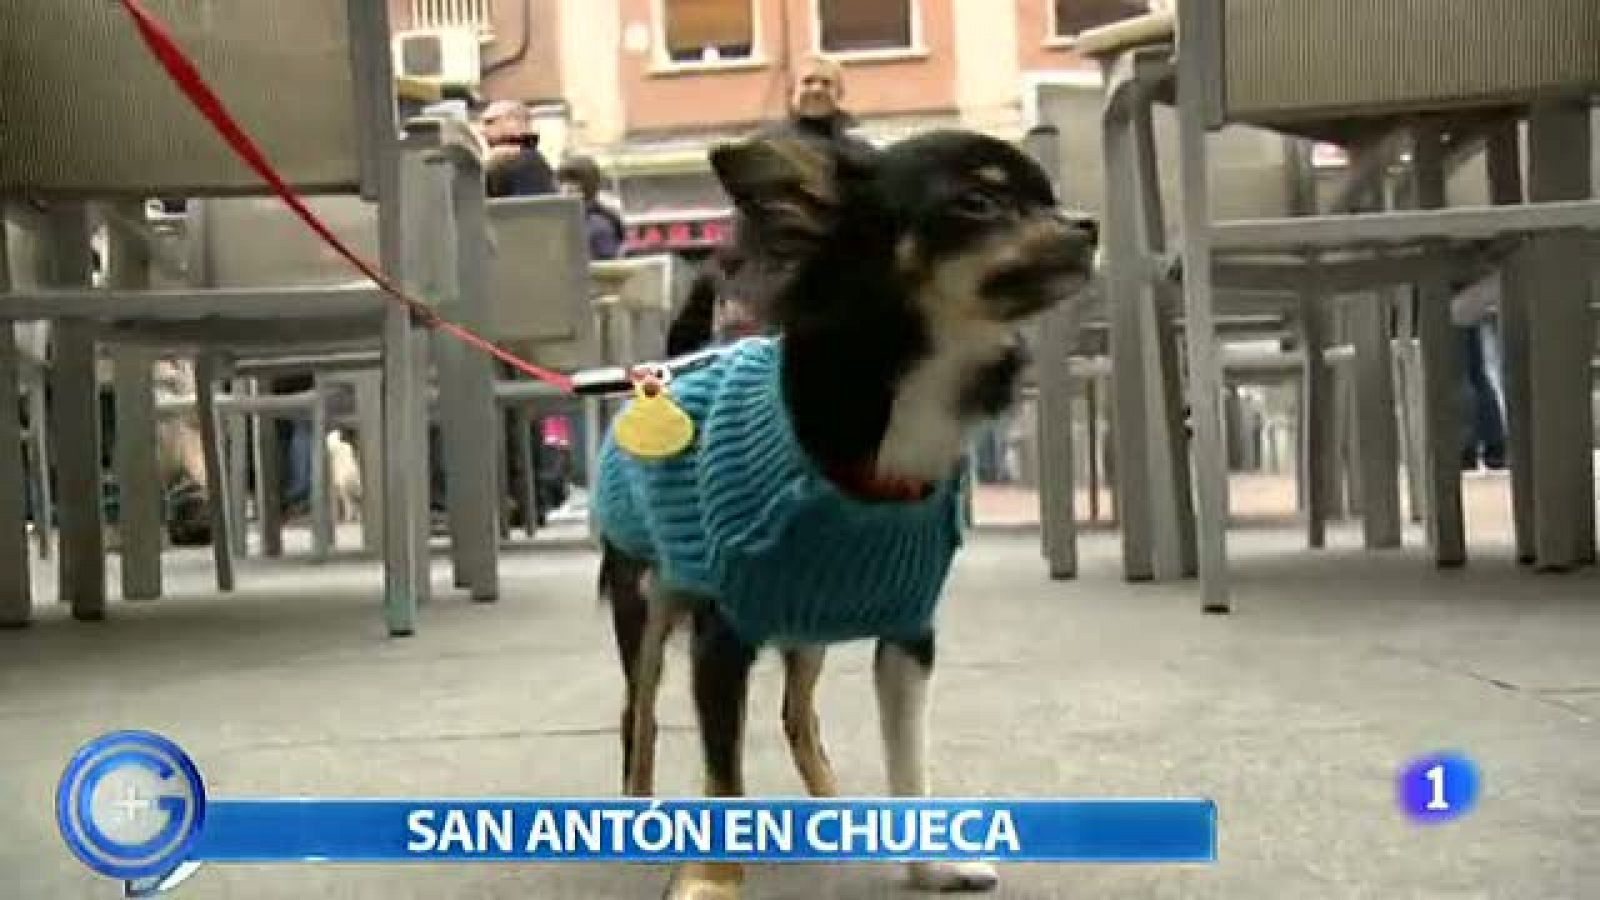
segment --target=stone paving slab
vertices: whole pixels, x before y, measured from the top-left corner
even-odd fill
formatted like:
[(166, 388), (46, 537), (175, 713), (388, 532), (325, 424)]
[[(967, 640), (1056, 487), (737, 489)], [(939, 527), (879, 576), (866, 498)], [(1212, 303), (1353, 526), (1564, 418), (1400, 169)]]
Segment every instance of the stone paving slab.
[[(1049, 583), (1033, 534), (979, 534), (958, 565), (944, 617), (932, 767), (939, 791), (960, 795), (1205, 795), (1220, 804), (1221, 862), (1214, 867), (1017, 867), (1004, 870), (1000, 898), (1579, 898), (1600, 896), (1600, 689), (1600, 578), (1593, 572), (1547, 577), (1518, 570), (1488, 528), (1467, 571), (1435, 572), (1411, 532), (1405, 552), (1363, 553), (1355, 529), (1336, 528), (1330, 550), (1309, 555), (1298, 529), (1242, 528), (1230, 542), (1241, 584), (1233, 617), (1202, 617), (1193, 585), (1130, 586), (1120, 581), (1114, 535), (1087, 533), (1080, 580)], [(81, 625), (48, 605), (34, 627), (0, 636), (0, 899), (71, 900), (117, 896), (116, 886), (85, 873), (62, 847), (49, 804), (63, 762), (83, 740), (114, 727), (145, 727), (171, 735), (195, 755), (216, 795), (610, 795), (616, 792), (618, 678), (605, 615), (593, 599), (594, 556), (579, 542), (548, 541), (507, 551), (502, 602), (476, 606), (447, 589), (447, 563), (435, 565), (439, 599), (423, 611), (417, 636), (395, 641), (382, 635), (375, 562), (246, 562), (238, 595), (215, 597), (202, 551), (170, 555), (171, 600), (114, 607), (108, 622)], [(655, 898), (666, 874), (655, 867), (482, 865), (211, 867), (178, 894), (190, 898)], [(865, 645), (833, 652), (820, 698), (826, 738), (847, 793), (876, 794), (883, 783)], [(1474, 816), (1445, 828), (1415, 829), (1394, 810), (1392, 774), (1407, 757), (1448, 746), (1467, 750), (1483, 768), (1486, 794)], [(755, 869), (749, 898), (875, 898), (908, 896), (894, 868), (794, 866)], [(778, 724), (778, 665), (763, 661), (753, 691), (747, 772), (755, 793), (798, 794)], [(694, 794), (699, 766), (680, 652), (663, 696), (662, 787), (671, 795)]]

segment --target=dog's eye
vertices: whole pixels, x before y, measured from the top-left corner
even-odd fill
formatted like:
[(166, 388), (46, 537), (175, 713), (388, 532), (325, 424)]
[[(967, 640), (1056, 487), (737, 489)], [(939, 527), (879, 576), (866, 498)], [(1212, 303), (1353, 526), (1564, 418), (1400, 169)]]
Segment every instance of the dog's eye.
[(1005, 213), (1005, 206), (990, 193), (982, 190), (972, 190), (966, 192), (957, 198), (955, 208), (958, 213), (969, 218), (986, 220), (998, 218)]

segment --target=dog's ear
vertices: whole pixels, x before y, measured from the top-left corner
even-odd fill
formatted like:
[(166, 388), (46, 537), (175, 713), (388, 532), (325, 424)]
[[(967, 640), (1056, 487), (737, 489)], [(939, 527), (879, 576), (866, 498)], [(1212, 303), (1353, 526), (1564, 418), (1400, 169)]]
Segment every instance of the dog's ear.
[(710, 153), (710, 162), (718, 178), (737, 204), (754, 207), (773, 202), (804, 198), (824, 205), (836, 202), (835, 160), (819, 143), (796, 138), (756, 138), (741, 142), (717, 145)]
[(765, 239), (768, 246), (798, 250), (821, 239), (828, 229), (831, 212), (839, 205), (839, 161), (818, 143), (794, 138), (759, 138), (716, 146), (710, 153), (711, 166), (738, 209)]

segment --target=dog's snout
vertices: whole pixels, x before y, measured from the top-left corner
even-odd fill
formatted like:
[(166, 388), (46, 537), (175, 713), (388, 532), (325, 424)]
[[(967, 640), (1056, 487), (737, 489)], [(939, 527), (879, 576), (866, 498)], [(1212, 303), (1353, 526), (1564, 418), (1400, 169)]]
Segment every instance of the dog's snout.
[(1091, 264), (1098, 242), (1098, 225), (1095, 220), (1058, 211), (1052, 211), (1049, 215), (1040, 218), (1033, 232), (1034, 254), (1044, 262), (1059, 267), (1073, 269), (1087, 269)]
[(1063, 239), (1072, 246), (1092, 249), (1098, 245), (1099, 233), (1099, 222), (1095, 218), (1058, 210), (1053, 213), (1052, 218)]
[(1099, 225), (1097, 219), (1090, 217), (1076, 216), (1068, 214), (1062, 214), (1070, 230), (1080, 235), (1092, 246), (1097, 246), (1099, 237)]

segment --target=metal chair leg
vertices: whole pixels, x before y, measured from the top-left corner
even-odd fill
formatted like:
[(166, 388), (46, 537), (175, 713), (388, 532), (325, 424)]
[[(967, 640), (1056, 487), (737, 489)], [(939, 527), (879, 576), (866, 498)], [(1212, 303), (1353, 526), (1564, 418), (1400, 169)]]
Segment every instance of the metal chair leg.
[(360, 443), (359, 453), (362, 478), (361, 525), (364, 552), (375, 555), (383, 551), (382, 531), (384, 494), (382, 471), (382, 399), (381, 376), (362, 372), (353, 378)]
[(218, 369), (216, 359), (211, 354), (202, 354), (196, 361), (196, 407), (203, 450), (211, 528), (211, 541), (218, 591), (233, 592), (236, 583), (230, 534), (231, 526), (228, 508), (230, 488), (224, 466), (220, 423), (215, 400)]
[[(1214, 316), (1212, 289), (1211, 216), (1204, 75), (1206, 60), (1188, 52), (1180, 55), (1178, 67), (1179, 150), (1182, 216), (1181, 221), (1185, 331), (1187, 339), (1193, 435), (1194, 469), (1197, 491), (1197, 556), (1203, 612), (1224, 614), (1231, 609), (1226, 550), (1226, 505), (1227, 477), (1222, 443), (1220, 401), (1223, 376)], [(1185, 21), (1204, 13), (1185, 9)]]
[[(1429, 512), (1429, 534), (1437, 565), (1448, 568), (1466, 564), (1466, 552), (1459, 438), (1462, 432), (1458, 397), (1462, 374), (1459, 339), (1450, 317), (1448, 284), (1434, 276), (1419, 285), (1418, 326), (1423, 361), (1424, 413), (1428, 445), (1426, 480)], [(1440, 133), (1436, 127), (1423, 125), (1415, 127), (1415, 158), (1418, 206), (1425, 209), (1443, 207), (1446, 203), (1443, 152)]]
[(319, 562), (326, 561), (334, 544), (333, 501), (330, 487), (327, 440), (329, 431), (327, 398), (319, 380), (315, 388), (317, 395), (311, 410), (311, 489), (310, 504), (313, 558)]
[(28, 374), (30, 384), (26, 389), (29, 407), (29, 441), (30, 471), (33, 487), (35, 538), (39, 560), (51, 560), (56, 510), (52, 483), (46, 382), (47, 376), (42, 370)]
[[(0, 629), (28, 625), (32, 617), (32, 598), (25, 511), (25, 481), (15, 477), (0, 478)], [(23, 467), (20, 423), (14, 407), (0, 417), (0, 472), (20, 473)], [(18, 393), (18, 356), (13, 329), (9, 322), (0, 322), (0, 397), (16, 397)], [(3, 233), (0, 228), (0, 292), (8, 288)], [(30, 418), (30, 426), (34, 431), (42, 430), (43, 422)]]
[(1078, 570), (1073, 445), (1071, 350), (1075, 342), (1069, 308), (1058, 308), (1047, 315), (1042, 325), (1039, 367), (1039, 393), (1037, 423), (1039, 490), (1042, 539), (1050, 578), (1060, 580), (1075, 578)]

